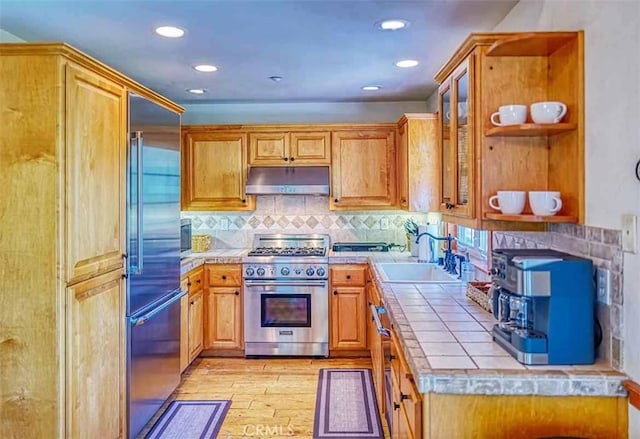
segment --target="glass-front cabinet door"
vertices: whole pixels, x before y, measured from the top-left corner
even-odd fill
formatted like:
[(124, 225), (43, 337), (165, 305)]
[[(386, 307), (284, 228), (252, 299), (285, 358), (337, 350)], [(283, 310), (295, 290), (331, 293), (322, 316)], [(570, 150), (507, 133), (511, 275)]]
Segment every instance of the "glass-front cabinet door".
[(473, 69), (473, 56), (463, 63), (453, 73), (439, 88), (440, 137), (441, 177), (441, 212), (452, 215), (469, 218), (473, 218), (474, 176), (473, 116)]
[(449, 80), (440, 86), (439, 91), (440, 137), (439, 153), (440, 161), (440, 211), (445, 212), (453, 207), (454, 196), (453, 191), (453, 143), (451, 140), (451, 103), (452, 99), (451, 86), (451, 81)]

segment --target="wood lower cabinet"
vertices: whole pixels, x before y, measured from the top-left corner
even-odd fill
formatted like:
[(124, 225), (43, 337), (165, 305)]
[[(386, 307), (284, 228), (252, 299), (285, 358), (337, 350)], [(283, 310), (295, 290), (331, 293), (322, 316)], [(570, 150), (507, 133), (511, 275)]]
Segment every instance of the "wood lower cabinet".
[(189, 293), (188, 302), (189, 300), (188, 317), (189, 332), (188, 343), (188, 349), (189, 363), (193, 361), (200, 353), (203, 349), (204, 345), (204, 294), (202, 288), (193, 293)]
[(123, 271), (117, 270), (77, 284), (67, 289), (67, 329), (68, 333), (66, 346), (67, 368), (66, 398), (68, 410), (67, 415), (67, 436), (75, 438), (103, 437), (116, 438), (125, 437), (126, 410), (125, 375), (126, 345), (126, 332), (124, 315), (125, 301)]
[(65, 44), (57, 43), (0, 43), (0, 100), (3, 108), (0, 141), (0, 230), (7, 231), (1, 238), (0, 267), (0, 390), (0, 437), (73, 438), (96, 437), (122, 438), (126, 436), (125, 347), (125, 293), (123, 278), (125, 247), (125, 172), (127, 137), (127, 93), (131, 91), (177, 113), (183, 112), (181, 108), (109, 67)]
[(407, 364), (398, 339), (395, 333), (392, 330), (391, 351), (391, 372), (392, 394), (392, 417), (393, 421), (391, 431), (392, 435), (392, 439), (422, 439), (422, 399), (417, 389), (416, 383), (412, 374)]
[(182, 209), (199, 211), (214, 210), (218, 211), (231, 210), (255, 210), (255, 197), (245, 195), (245, 189), (247, 174), (247, 137), (246, 133), (209, 130), (204, 127), (188, 127), (182, 127)]
[[(330, 268), (331, 273), (330, 298), (330, 350), (366, 351), (368, 347), (367, 343), (366, 304), (365, 274), (366, 266), (335, 266)], [(355, 278), (359, 281), (354, 282)]]
[(396, 209), (396, 168), (395, 125), (376, 128), (348, 131), (333, 131), (332, 136), (332, 194), (330, 198), (330, 210), (373, 209)]
[(181, 291), (187, 291), (187, 295), (181, 299), (181, 323), (180, 356), (181, 371), (184, 371), (189, 364), (198, 356), (203, 349), (204, 345), (204, 301), (205, 271), (203, 266), (194, 269), (182, 277), (181, 282)]
[(372, 314), (371, 305), (377, 307), (381, 306), (381, 299), (371, 272), (367, 268), (366, 292), (367, 290), (367, 308), (366, 312), (367, 330), (367, 339), (371, 357), (373, 378), (377, 401), (380, 413), (385, 413), (385, 372), (384, 343), (389, 341), (383, 339), (382, 335), (378, 333), (376, 324)]
[(205, 293), (204, 349), (214, 353), (216, 351), (225, 352), (230, 351), (238, 353), (244, 349), (243, 328), (243, 301), (241, 268), (240, 264), (207, 264), (207, 289)]

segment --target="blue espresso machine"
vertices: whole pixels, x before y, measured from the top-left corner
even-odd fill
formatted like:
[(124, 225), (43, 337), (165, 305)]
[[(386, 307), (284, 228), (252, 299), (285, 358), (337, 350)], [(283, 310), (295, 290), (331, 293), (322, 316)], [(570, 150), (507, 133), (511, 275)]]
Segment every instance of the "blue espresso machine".
[(593, 364), (595, 357), (594, 336), (595, 286), (592, 261), (549, 249), (497, 249), (492, 251), (492, 280), (494, 284), (493, 309), (498, 322), (493, 329), (493, 339), (520, 362), (529, 365), (564, 365)]

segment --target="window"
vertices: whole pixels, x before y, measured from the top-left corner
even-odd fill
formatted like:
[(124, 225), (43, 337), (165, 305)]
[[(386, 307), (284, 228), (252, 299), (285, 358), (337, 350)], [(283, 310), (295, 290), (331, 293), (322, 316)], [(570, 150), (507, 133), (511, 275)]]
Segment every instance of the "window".
[[(457, 226), (456, 235), (458, 244), (463, 247), (465, 247), (472, 253), (476, 253), (476, 256), (486, 260), (488, 252), (488, 232), (484, 230), (477, 230), (461, 226)], [(459, 251), (463, 249), (458, 249)]]

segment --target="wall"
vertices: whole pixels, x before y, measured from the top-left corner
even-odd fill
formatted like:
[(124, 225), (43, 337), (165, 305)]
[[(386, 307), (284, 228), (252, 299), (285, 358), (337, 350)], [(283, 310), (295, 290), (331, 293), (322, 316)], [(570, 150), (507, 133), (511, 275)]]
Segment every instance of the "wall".
[[(585, 33), (586, 161), (586, 225), (617, 230), (621, 229), (621, 215), (627, 213), (640, 215), (640, 184), (633, 174), (633, 168), (640, 156), (640, 125), (637, 118), (640, 110), (640, 2), (633, 0), (627, 1), (565, 0), (527, 1), (521, 0), (494, 30), (497, 31), (560, 30), (584, 29)], [(633, 380), (640, 381), (640, 291), (640, 255), (624, 253), (622, 300), (624, 304), (621, 328), (624, 341), (623, 349), (623, 369)], [(629, 438), (640, 438), (640, 412), (630, 407)]]
[(0, 28), (0, 43), (22, 42), (24, 42), (25, 41), (7, 31), (4, 30)]
[(331, 242), (358, 241), (382, 241), (402, 245), (406, 245), (406, 236), (404, 228), (405, 221), (410, 218), (421, 224), (425, 224), (428, 220), (437, 221), (439, 216), (433, 215), (429, 219), (427, 214), (391, 210), (387, 211), (334, 212), (328, 210), (329, 202), (328, 197), (318, 196), (258, 196), (256, 211), (244, 213), (236, 212), (182, 212), (182, 218), (192, 218), (193, 234), (211, 234), (213, 248), (248, 248), (253, 246), (253, 235), (257, 233), (309, 233), (330, 234)]
[(315, 103), (240, 103), (188, 104), (184, 105), (186, 110), (182, 120), (183, 124), (253, 124), (298, 123), (370, 123), (397, 122), (403, 113), (422, 113), (427, 112), (425, 102), (317, 102)]

